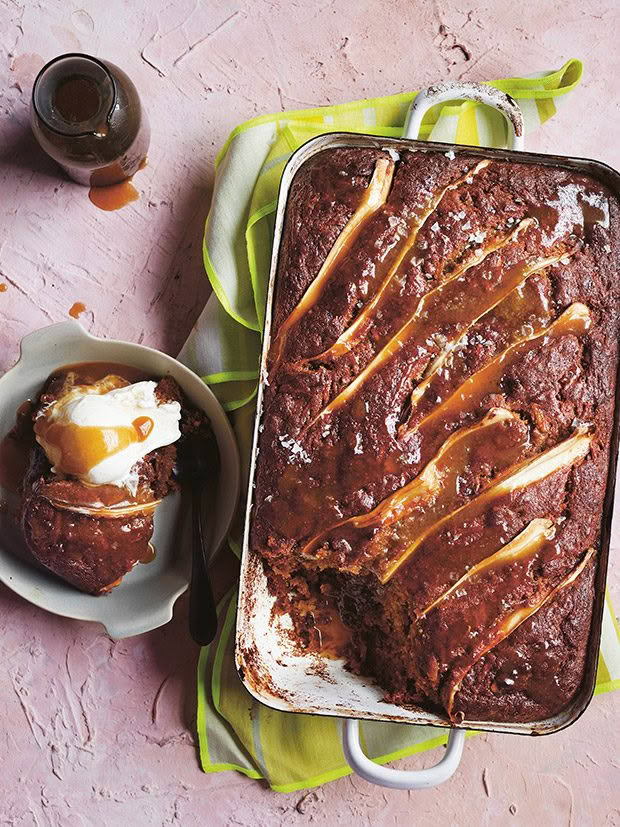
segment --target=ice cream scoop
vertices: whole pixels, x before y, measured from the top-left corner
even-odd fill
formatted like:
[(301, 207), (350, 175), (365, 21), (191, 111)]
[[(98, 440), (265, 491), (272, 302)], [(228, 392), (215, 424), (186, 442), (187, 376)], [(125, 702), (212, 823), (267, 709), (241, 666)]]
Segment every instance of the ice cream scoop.
[(76, 477), (85, 483), (93, 485), (109, 484), (127, 488), (135, 495), (138, 483), (137, 462), (156, 449), (172, 443), (179, 439), (180, 404), (176, 401), (160, 402), (155, 395), (156, 381), (145, 381), (129, 384), (119, 378), (106, 377), (93, 385), (78, 385), (42, 410), (34, 425), (36, 438), (48, 457), (54, 473)]

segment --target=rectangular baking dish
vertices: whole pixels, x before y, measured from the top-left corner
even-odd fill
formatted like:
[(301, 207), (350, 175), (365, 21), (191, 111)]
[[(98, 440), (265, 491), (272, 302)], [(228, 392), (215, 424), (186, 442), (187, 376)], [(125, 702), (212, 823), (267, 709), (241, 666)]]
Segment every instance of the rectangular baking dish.
[[(273, 612), (274, 599), (269, 593), (261, 559), (249, 546), (258, 440), (266, 378), (266, 361), (271, 339), (271, 321), (279, 251), (290, 185), (299, 168), (313, 156), (323, 150), (340, 147), (363, 147), (399, 151), (408, 149), (459, 153), (465, 151), (482, 159), (496, 159), (561, 167), (592, 176), (605, 184), (620, 198), (620, 174), (605, 164), (589, 159), (484, 148), (406, 139), (385, 138), (347, 133), (333, 133), (313, 138), (294, 153), (283, 172), (278, 199), (267, 300), (256, 414), (246, 507), (237, 623), (236, 664), (241, 680), (256, 699), (272, 708), (285, 711), (447, 727), (455, 727), (447, 718), (417, 707), (399, 707), (382, 700), (382, 690), (371, 681), (346, 671), (342, 662), (296, 651), (288, 634), (292, 624), (287, 615), (280, 617)], [(594, 693), (604, 606), (605, 587), (613, 510), (620, 427), (620, 369), (616, 375), (615, 407), (606, 493), (601, 524), (601, 543), (595, 582), (595, 599), (584, 676), (580, 690), (567, 708), (551, 718), (531, 723), (464, 720), (458, 727), (504, 733), (537, 735), (553, 733), (574, 723), (587, 707)]]

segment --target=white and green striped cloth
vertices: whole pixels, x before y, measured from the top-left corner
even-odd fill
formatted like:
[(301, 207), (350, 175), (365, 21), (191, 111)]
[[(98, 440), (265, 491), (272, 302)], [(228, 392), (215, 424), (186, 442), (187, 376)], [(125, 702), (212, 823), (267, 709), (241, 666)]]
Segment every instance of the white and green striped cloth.
[[(215, 189), (204, 236), (204, 264), (214, 291), (179, 357), (208, 382), (232, 415), (246, 470), (249, 454), (255, 392), (278, 187), (283, 168), (294, 151), (313, 136), (330, 131), (345, 131), (399, 137), (414, 93), (403, 94), (309, 110), (262, 116), (239, 126), (232, 133), (217, 157)], [(320, 784), (350, 772), (342, 752), (340, 719), (276, 712), (256, 702), (243, 687), (236, 674), (233, 660), (236, 590), (222, 601), (218, 638), (201, 652), (198, 670), (198, 730), (202, 767), (207, 773), (234, 769), (254, 778), (265, 778), (273, 789), (285, 792)], [(506, 130), (502, 116), (485, 106), (469, 102), (435, 107), (425, 118), (421, 138), (472, 145), (505, 146)], [(557, 71), (490, 82), (517, 98), (524, 114), (526, 135), (555, 114), (563, 96), (579, 85), (582, 63), (572, 59)], [(382, 763), (437, 746), (447, 739), (435, 729), (390, 723), (363, 722), (362, 741), (368, 755)], [(596, 693), (620, 688), (620, 634), (611, 605), (607, 600)], [(230, 540), (231, 553), (239, 554), (238, 541)]]

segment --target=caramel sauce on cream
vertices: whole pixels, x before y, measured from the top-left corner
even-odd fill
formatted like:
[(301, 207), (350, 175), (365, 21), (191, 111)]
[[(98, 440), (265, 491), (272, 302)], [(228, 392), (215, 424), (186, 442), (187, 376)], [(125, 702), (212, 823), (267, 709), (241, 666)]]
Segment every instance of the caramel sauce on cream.
[[(108, 457), (112, 456), (132, 444), (142, 442), (147, 439), (153, 427), (153, 420), (147, 416), (137, 417), (130, 425), (109, 427), (103, 426), (79, 426), (75, 424), (50, 420), (45, 415), (38, 417), (34, 425), (34, 433), (43, 442), (52, 464), (62, 473), (74, 475), (84, 474)], [(106, 362), (91, 362), (65, 366), (53, 374), (60, 379), (71, 376), (72, 388), (89, 387), (98, 384), (100, 394), (147, 378), (143, 372), (130, 366)], [(111, 486), (96, 486), (96, 490), (107, 491)]]
[(123, 450), (133, 443), (142, 442), (147, 438), (153, 426), (153, 421), (148, 417), (140, 417), (133, 421), (131, 426), (79, 426), (72, 423), (48, 422), (45, 417), (40, 417), (35, 423), (34, 430), (36, 435), (45, 445), (46, 451), (57, 470), (67, 474), (76, 475), (85, 474), (105, 459)]

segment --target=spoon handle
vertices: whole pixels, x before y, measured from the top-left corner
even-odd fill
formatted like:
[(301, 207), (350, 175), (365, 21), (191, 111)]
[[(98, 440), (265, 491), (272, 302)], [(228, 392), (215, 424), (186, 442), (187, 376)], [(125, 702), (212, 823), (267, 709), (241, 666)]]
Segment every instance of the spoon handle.
[(202, 509), (202, 500), (203, 486), (199, 483), (194, 483), (192, 487), (192, 564), (189, 605), (189, 628), (192, 639), (199, 645), (204, 646), (211, 643), (217, 631), (217, 613), (211, 585), (207, 569), (207, 561), (213, 534), (213, 522), (210, 518), (203, 532)]

